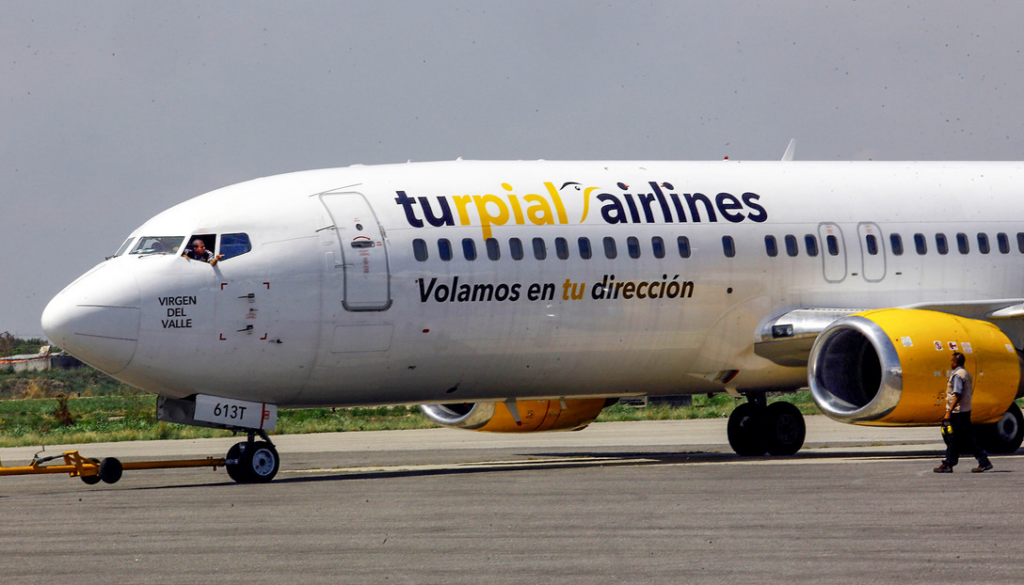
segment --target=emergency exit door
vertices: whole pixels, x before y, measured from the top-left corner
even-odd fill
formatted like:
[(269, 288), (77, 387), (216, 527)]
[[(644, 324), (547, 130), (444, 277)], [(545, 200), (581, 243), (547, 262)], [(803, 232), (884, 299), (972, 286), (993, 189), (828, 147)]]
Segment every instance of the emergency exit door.
[(820, 223), (818, 229), (823, 249), (822, 257), (824, 278), (827, 282), (834, 283), (842, 282), (847, 277), (847, 265), (845, 244), (842, 232), (839, 226), (833, 223)]
[(860, 242), (862, 261), (862, 270), (863, 278), (869, 282), (880, 282), (886, 275), (886, 258), (882, 232), (878, 224), (863, 222), (858, 224), (858, 237)]
[(362, 194), (354, 192), (321, 194), (320, 198), (331, 218), (338, 245), (340, 263), (334, 269), (344, 271), (344, 288), (343, 307), (350, 311), (380, 311), (388, 309), (391, 303), (389, 269), (386, 241), (381, 227), (367, 200)]

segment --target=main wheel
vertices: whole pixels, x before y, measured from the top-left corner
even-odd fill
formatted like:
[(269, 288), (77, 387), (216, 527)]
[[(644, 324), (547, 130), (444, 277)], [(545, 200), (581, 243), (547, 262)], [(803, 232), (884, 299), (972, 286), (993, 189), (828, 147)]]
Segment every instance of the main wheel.
[(1015, 403), (1011, 403), (1010, 407), (1000, 420), (995, 423), (976, 426), (978, 438), (982, 445), (990, 454), (1008, 454), (1016, 452), (1024, 441), (1024, 418), (1019, 407)]
[(802, 446), (805, 438), (806, 430), (802, 414), (797, 407), (790, 403), (780, 401), (768, 405), (763, 414), (762, 429), (768, 453), (777, 456), (786, 456), (795, 454)]
[(761, 430), (761, 419), (763, 411), (749, 403), (744, 403), (735, 408), (729, 418), (727, 429), (729, 442), (734, 451), (740, 456), (756, 456), (763, 455), (767, 450)]

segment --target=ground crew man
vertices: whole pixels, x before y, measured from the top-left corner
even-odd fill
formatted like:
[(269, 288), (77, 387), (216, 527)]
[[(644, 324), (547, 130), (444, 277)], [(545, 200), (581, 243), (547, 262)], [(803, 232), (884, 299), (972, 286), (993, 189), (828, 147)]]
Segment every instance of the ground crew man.
[(973, 389), (972, 378), (969, 372), (964, 368), (965, 356), (959, 352), (953, 352), (950, 363), (952, 370), (948, 378), (946, 394), (947, 406), (943, 420), (943, 426), (948, 425), (953, 429), (947, 445), (946, 455), (940, 466), (933, 470), (937, 473), (952, 473), (954, 466), (958, 463), (961, 445), (970, 443), (972, 451), (978, 462), (978, 466), (972, 469), (975, 474), (991, 470), (993, 467), (988, 458), (987, 454), (978, 441), (974, 433), (970, 418)]

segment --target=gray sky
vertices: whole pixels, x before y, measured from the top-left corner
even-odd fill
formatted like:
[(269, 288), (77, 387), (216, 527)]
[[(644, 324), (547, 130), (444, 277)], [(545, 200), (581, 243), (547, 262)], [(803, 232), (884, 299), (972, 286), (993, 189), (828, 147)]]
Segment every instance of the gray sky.
[(41, 335), (39, 317), (47, 301), (70, 281), (114, 251), (127, 234), (149, 217), (185, 199), (231, 183), (282, 172), (353, 164), (455, 159), (721, 159), (778, 159), (790, 138), (797, 138), (797, 158), (821, 160), (1024, 160), (1024, 3), (1014, 2), (434, 2), (273, 2), (250, 0), (243, 2), (3, 2), (0, 12), (0, 329), (24, 336)]

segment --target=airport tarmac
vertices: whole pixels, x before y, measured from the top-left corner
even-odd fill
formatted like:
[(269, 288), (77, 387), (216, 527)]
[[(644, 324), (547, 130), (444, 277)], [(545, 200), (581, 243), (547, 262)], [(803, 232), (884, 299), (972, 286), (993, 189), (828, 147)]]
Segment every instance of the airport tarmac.
[[(1021, 582), (1024, 530), (1017, 507), (1024, 484), (1024, 455), (994, 457), (995, 471), (971, 475), (974, 459), (967, 455), (953, 475), (933, 474), (943, 448), (936, 429), (882, 429), (842, 425), (820, 417), (808, 417), (807, 446), (793, 458), (739, 458), (728, 449), (724, 420), (605, 423), (574, 433), (491, 435), (443, 429), (273, 437), (284, 459), (278, 479), (267, 485), (235, 485), (222, 469), (127, 471), (119, 484), (90, 486), (66, 476), (0, 477), (0, 582), (9, 583), (1017, 583)], [(234, 439), (74, 445), (86, 456), (124, 459), (222, 456)], [(38, 449), (0, 449), (3, 465), (24, 465)]]

